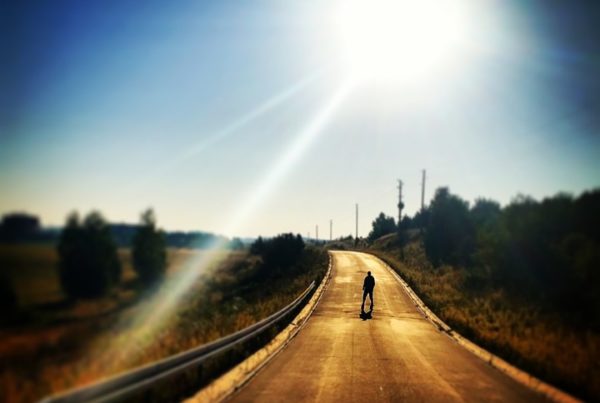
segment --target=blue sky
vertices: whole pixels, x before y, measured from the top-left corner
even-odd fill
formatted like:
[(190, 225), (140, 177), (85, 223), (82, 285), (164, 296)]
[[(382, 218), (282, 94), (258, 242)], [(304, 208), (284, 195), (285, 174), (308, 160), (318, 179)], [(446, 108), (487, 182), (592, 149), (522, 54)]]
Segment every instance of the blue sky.
[(39, 1), (8, 6), (5, 14), (0, 110), (0, 214), (17, 210), (38, 214), (46, 225), (60, 225), (69, 211), (99, 209), (111, 221), (135, 222), (142, 208), (154, 206), (161, 226), (170, 229), (196, 229), (242, 236), (270, 235), (288, 231), (314, 234), (315, 224), (327, 235), (329, 219), (334, 219), (334, 236), (353, 233), (355, 203), (361, 204), (361, 235), (367, 234), (372, 219), (381, 211), (396, 216), (396, 178), (404, 181), (406, 212), (413, 214), (420, 204), (420, 169), (428, 169), (427, 199), (437, 186), (446, 186), (470, 201), (482, 195), (506, 203), (519, 192), (539, 198), (563, 191), (577, 193), (600, 185), (600, 57), (598, 7), (591, 2), (520, 2), (492, 1), (470, 11), (470, 52), (441, 73), (404, 87), (375, 81), (354, 83), (334, 105), (332, 98), (347, 81), (331, 22), (336, 2), (286, 2), (265, 0), (244, 2)]

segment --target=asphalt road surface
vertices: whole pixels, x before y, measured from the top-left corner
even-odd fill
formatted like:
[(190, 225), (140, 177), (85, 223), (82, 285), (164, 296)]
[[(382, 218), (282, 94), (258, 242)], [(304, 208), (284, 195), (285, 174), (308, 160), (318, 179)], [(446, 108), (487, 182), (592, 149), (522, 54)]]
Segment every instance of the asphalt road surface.
[[(230, 399), (237, 402), (259, 401), (269, 402), (321, 401), (326, 402), (414, 401), (430, 402), (479, 401), (531, 402), (544, 400), (541, 396), (531, 391), (473, 355), (442, 333), (421, 315), (398, 282), (378, 260), (370, 255), (353, 252), (334, 252), (332, 279), (319, 304), (305, 326), (286, 348), (280, 353), (242, 389)], [(372, 319), (363, 321), (359, 318), (363, 279), (369, 269), (375, 277), (374, 308)]]

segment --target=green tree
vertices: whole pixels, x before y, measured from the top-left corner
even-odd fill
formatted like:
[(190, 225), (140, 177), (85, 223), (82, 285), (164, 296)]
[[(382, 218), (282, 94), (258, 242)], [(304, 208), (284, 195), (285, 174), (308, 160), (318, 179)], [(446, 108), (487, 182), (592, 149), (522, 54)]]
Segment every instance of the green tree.
[(286, 234), (281, 234), (267, 241), (262, 256), (265, 264), (270, 267), (279, 270), (285, 270), (292, 266), (300, 257), (305, 247), (305, 244), (302, 238), (299, 234), (295, 236), (291, 233), (284, 233)]
[(250, 253), (253, 255), (261, 255), (264, 253), (265, 249), (265, 242), (262, 237), (263, 236), (259, 236), (251, 245), (250, 249)]
[(60, 260), (59, 265), (59, 275), (62, 287), (66, 295), (72, 298), (92, 298), (104, 295), (119, 282), (121, 275), (121, 268), (117, 253), (117, 249), (111, 235), (109, 227), (99, 212), (90, 212), (81, 224), (77, 213), (72, 213), (67, 219), (67, 223), (61, 234), (57, 248)]
[(441, 263), (456, 264), (467, 264), (474, 249), (475, 234), (469, 215), (468, 203), (459, 197), (450, 193), (448, 188), (440, 188), (436, 190), (435, 196), (429, 208), (429, 217), (424, 239), (426, 253), (435, 266)]
[(469, 213), (471, 220), (473, 224), (476, 228), (487, 226), (492, 226), (496, 225), (499, 218), (501, 214), (501, 208), (499, 203), (495, 201), (487, 199), (481, 198), (476, 200), (474, 205), (471, 209)]
[(423, 208), (416, 212), (415, 214), (411, 221), (411, 225), (410, 228), (417, 229), (424, 229), (427, 225), (429, 221), (429, 219), (430, 213), (429, 208)]
[(254, 278), (259, 281), (263, 281), (279, 277), (285, 275), (291, 275), (297, 267), (295, 266), (303, 255), (305, 248), (305, 244), (301, 236), (290, 233), (284, 233), (270, 239), (264, 240), (261, 236), (252, 244), (250, 249), (252, 254), (260, 255), (262, 261), (254, 274)]
[(148, 209), (141, 214), (141, 223), (133, 239), (133, 266), (143, 284), (150, 285), (155, 284), (163, 278), (166, 268), (167, 259), (165, 235), (162, 231), (156, 228), (156, 221), (154, 213), (152, 209)]
[(372, 229), (368, 236), (369, 241), (372, 241), (381, 237), (388, 234), (393, 233), (397, 231), (396, 223), (393, 217), (387, 216), (382, 212), (377, 217), (372, 223)]

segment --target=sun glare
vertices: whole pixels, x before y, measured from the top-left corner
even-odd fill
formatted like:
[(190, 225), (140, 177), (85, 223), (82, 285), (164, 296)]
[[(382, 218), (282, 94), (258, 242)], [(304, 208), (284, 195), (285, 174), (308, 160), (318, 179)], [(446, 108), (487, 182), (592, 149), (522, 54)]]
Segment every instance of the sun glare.
[(430, 77), (439, 70), (452, 67), (451, 63), (459, 58), (467, 38), (465, 8), (462, 0), (350, 0), (341, 2), (335, 16), (336, 33), (341, 43), (342, 56), (350, 74), (356, 79), (372, 79), (399, 82), (411, 82), (416, 79)]

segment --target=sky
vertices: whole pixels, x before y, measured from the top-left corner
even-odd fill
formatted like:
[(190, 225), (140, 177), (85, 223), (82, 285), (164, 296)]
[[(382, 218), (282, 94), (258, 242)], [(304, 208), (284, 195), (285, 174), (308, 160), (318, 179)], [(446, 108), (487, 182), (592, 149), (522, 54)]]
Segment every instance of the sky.
[[(68, 212), (98, 210), (111, 222), (136, 222), (142, 209), (153, 206), (160, 226), (168, 230), (203, 230), (231, 236), (255, 237), (291, 232), (314, 236), (318, 224), (321, 238), (329, 236), (329, 220), (333, 220), (333, 237), (354, 234), (354, 204), (360, 204), (359, 235), (366, 236), (377, 213), (397, 216), (397, 179), (402, 179), (406, 214), (413, 214), (420, 208), (421, 170), (427, 169), (426, 201), (430, 200), (437, 187), (445, 186), (470, 202), (481, 196), (506, 204), (519, 193), (541, 198), (563, 191), (575, 194), (600, 186), (600, 5), (593, 1), (452, 1), (460, 4), (461, 47), (450, 48), (431, 68), (396, 81), (375, 74), (358, 78), (348, 66), (347, 47), (340, 38), (337, 0), (290, 2), (270, 0), (237, 2), (231, 1), (55, 1), (19, 2), (3, 5), (0, 80), (0, 214), (23, 211), (38, 215), (44, 225), (62, 225)], [(428, 49), (444, 39), (427, 33), (437, 32), (445, 22), (420, 14), (418, 35), (393, 30), (379, 43), (366, 42), (367, 51), (383, 43), (383, 56), (364, 55), (402, 74), (416, 58)], [(409, 8), (401, 11), (404, 25), (411, 23)], [(390, 54), (400, 55), (391, 63)]]

